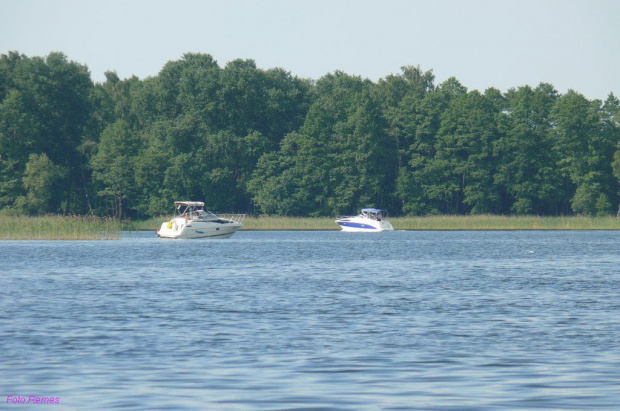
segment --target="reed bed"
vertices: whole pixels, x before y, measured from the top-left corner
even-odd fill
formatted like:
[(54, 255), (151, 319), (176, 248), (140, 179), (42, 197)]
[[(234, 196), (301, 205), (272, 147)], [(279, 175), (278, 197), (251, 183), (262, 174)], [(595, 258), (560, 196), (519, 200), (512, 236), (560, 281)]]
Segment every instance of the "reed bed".
[(616, 230), (620, 229), (620, 219), (611, 216), (601, 217), (574, 216), (562, 217), (516, 216), (481, 215), (459, 216), (441, 215), (441, 216), (404, 217), (389, 218), (395, 229), (412, 230)]
[[(242, 230), (336, 230), (340, 228), (334, 223), (335, 218), (322, 217), (316, 218), (292, 217), (262, 216), (247, 216), (242, 221), (243, 225)], [(131, 225), (132, 229), (154, 231), (158, 230), (163, 222), (171, 220), (172, 216), (162, 216), (139, 221), (132, 221)]]
[[(566, 217), (514, 216), (480, 215), (457, 216), (451, 215), (442, 215), (438, 216), (396, 217), (388, 217), (396, 230), (620, 230), (620, 219), (611, 216), (603, 217), (572, 216)], [(248, 217), (243, 221), (245, 230), (339, 230), (334, 218), (307, 218), (260, 216), (258, 217)]]
[(50, 215), (37, 217), (21, 216), (0, 216), (0, 240), (116, 240), (121, 238), (123, 228), (121, 223), (117, 220), (109, 218), (101, 218), (86, 216), (64, 216)]
[(339, 230), (339, 226), (335, 222), (335, 218), (323, 217), (308, 218), (298, 217), (255, 216), (247, 216), (243, 221), (243, 225), (242, 230)]
[(162, 223), (166, 221), (170, 221), (173, 216), (170, 215), (166, 216), (153, 217), (145, 220), (133, 220), (127, 225), (129, 230), (142, 231), (156, 231), (160, 228)]
[[(474, 215), (465, 216), (442, 215), (438, 216), (389, 217), (390, 221), (396, 230), (620, 230), (620, 219), (611, 216), (605, 217), (592, 217), (580, 216), (558, 217), (522, 216)], [(253, 216), (247, 216), (243, 221), (243, 230), (339, 230), (334, 217), (305, 218), (301, 217)], [(131, 222), (131, 230), (157, 230), (163, 221), (168, 221), (172, 216), (163, 216), (147, 220)]]

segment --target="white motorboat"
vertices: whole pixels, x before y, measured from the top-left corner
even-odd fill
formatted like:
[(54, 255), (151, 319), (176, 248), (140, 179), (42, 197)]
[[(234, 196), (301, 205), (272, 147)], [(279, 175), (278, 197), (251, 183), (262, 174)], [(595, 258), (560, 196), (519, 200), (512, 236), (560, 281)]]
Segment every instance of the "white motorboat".
[(160, 238), (175, 238), (185, 239), (208, 238), (230, 238), (242, 225), (242, 221), (246, 214), (228, 215), (223, 215), (219, 216), (209, 211), (204, 210), (204, 203), (196, 201), (175, 201), (175, 216), (169, 221), (163, 223), (157, 233)]
[(360, 215), (339, 217), (335, 222), (341, 227), (342, 231), (351, 232), (369, 232), (392, 231), (394, 229), (390, 222), (385, 218), (387, 215), (387, 211), (385, 210), (373, 208), (363, 208)]

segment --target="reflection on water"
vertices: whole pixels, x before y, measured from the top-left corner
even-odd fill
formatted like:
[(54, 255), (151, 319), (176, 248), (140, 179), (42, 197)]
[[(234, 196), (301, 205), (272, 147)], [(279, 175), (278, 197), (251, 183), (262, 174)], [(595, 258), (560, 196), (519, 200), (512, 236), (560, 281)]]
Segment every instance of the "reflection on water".
[(617, 232), (391, 232), (366, 235), (335, 232), (240, 232), (228, 241), (159, 240), (151, 233), (132, 234), (117, 242), (0, 241), (3, 264), (0, 305), (0, 373), (2, 404), (8, 396), (60, 397), (61, 407), (78, 408), (298, 409), (303, 407), (352, 409), (373, 408), (471, 408), (587, 408), (608, 409), (620, 406), (620, 355), (617, 347), (620, 335), (620, 261)]

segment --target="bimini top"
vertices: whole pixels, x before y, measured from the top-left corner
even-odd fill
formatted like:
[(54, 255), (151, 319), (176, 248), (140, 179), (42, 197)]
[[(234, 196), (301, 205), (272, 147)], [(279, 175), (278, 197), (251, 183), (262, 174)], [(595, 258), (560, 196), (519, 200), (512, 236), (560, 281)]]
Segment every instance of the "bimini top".
[(384, 212), (387, 210), (372, 208), (365, 208), (360, 211), (365, 212), (369, 212), (373, 213)]
[(204, 207), (204, 202), (192, 201), (175, 201), (174, 204), (177, 208), (179, 206), (198, 207)]

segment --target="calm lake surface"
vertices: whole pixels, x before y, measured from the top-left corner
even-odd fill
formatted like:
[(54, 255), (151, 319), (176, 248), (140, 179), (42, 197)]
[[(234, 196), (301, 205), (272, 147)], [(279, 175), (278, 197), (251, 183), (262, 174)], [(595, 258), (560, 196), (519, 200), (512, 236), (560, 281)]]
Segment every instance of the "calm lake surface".
[(0, 408), (21, 408), (6, 401), (8, 395), (59, 398), (60, 405), (36, 407), (76, 409), (113, 408), (148, 409), (530, 409), (608, 409), (620, 407), (620, 231), (392, 232), (375, 234), (331, 232), (240, 232), (228, 240), (160, 240), (151, 232), (129, 234), (121, 241), (0, 241)]

